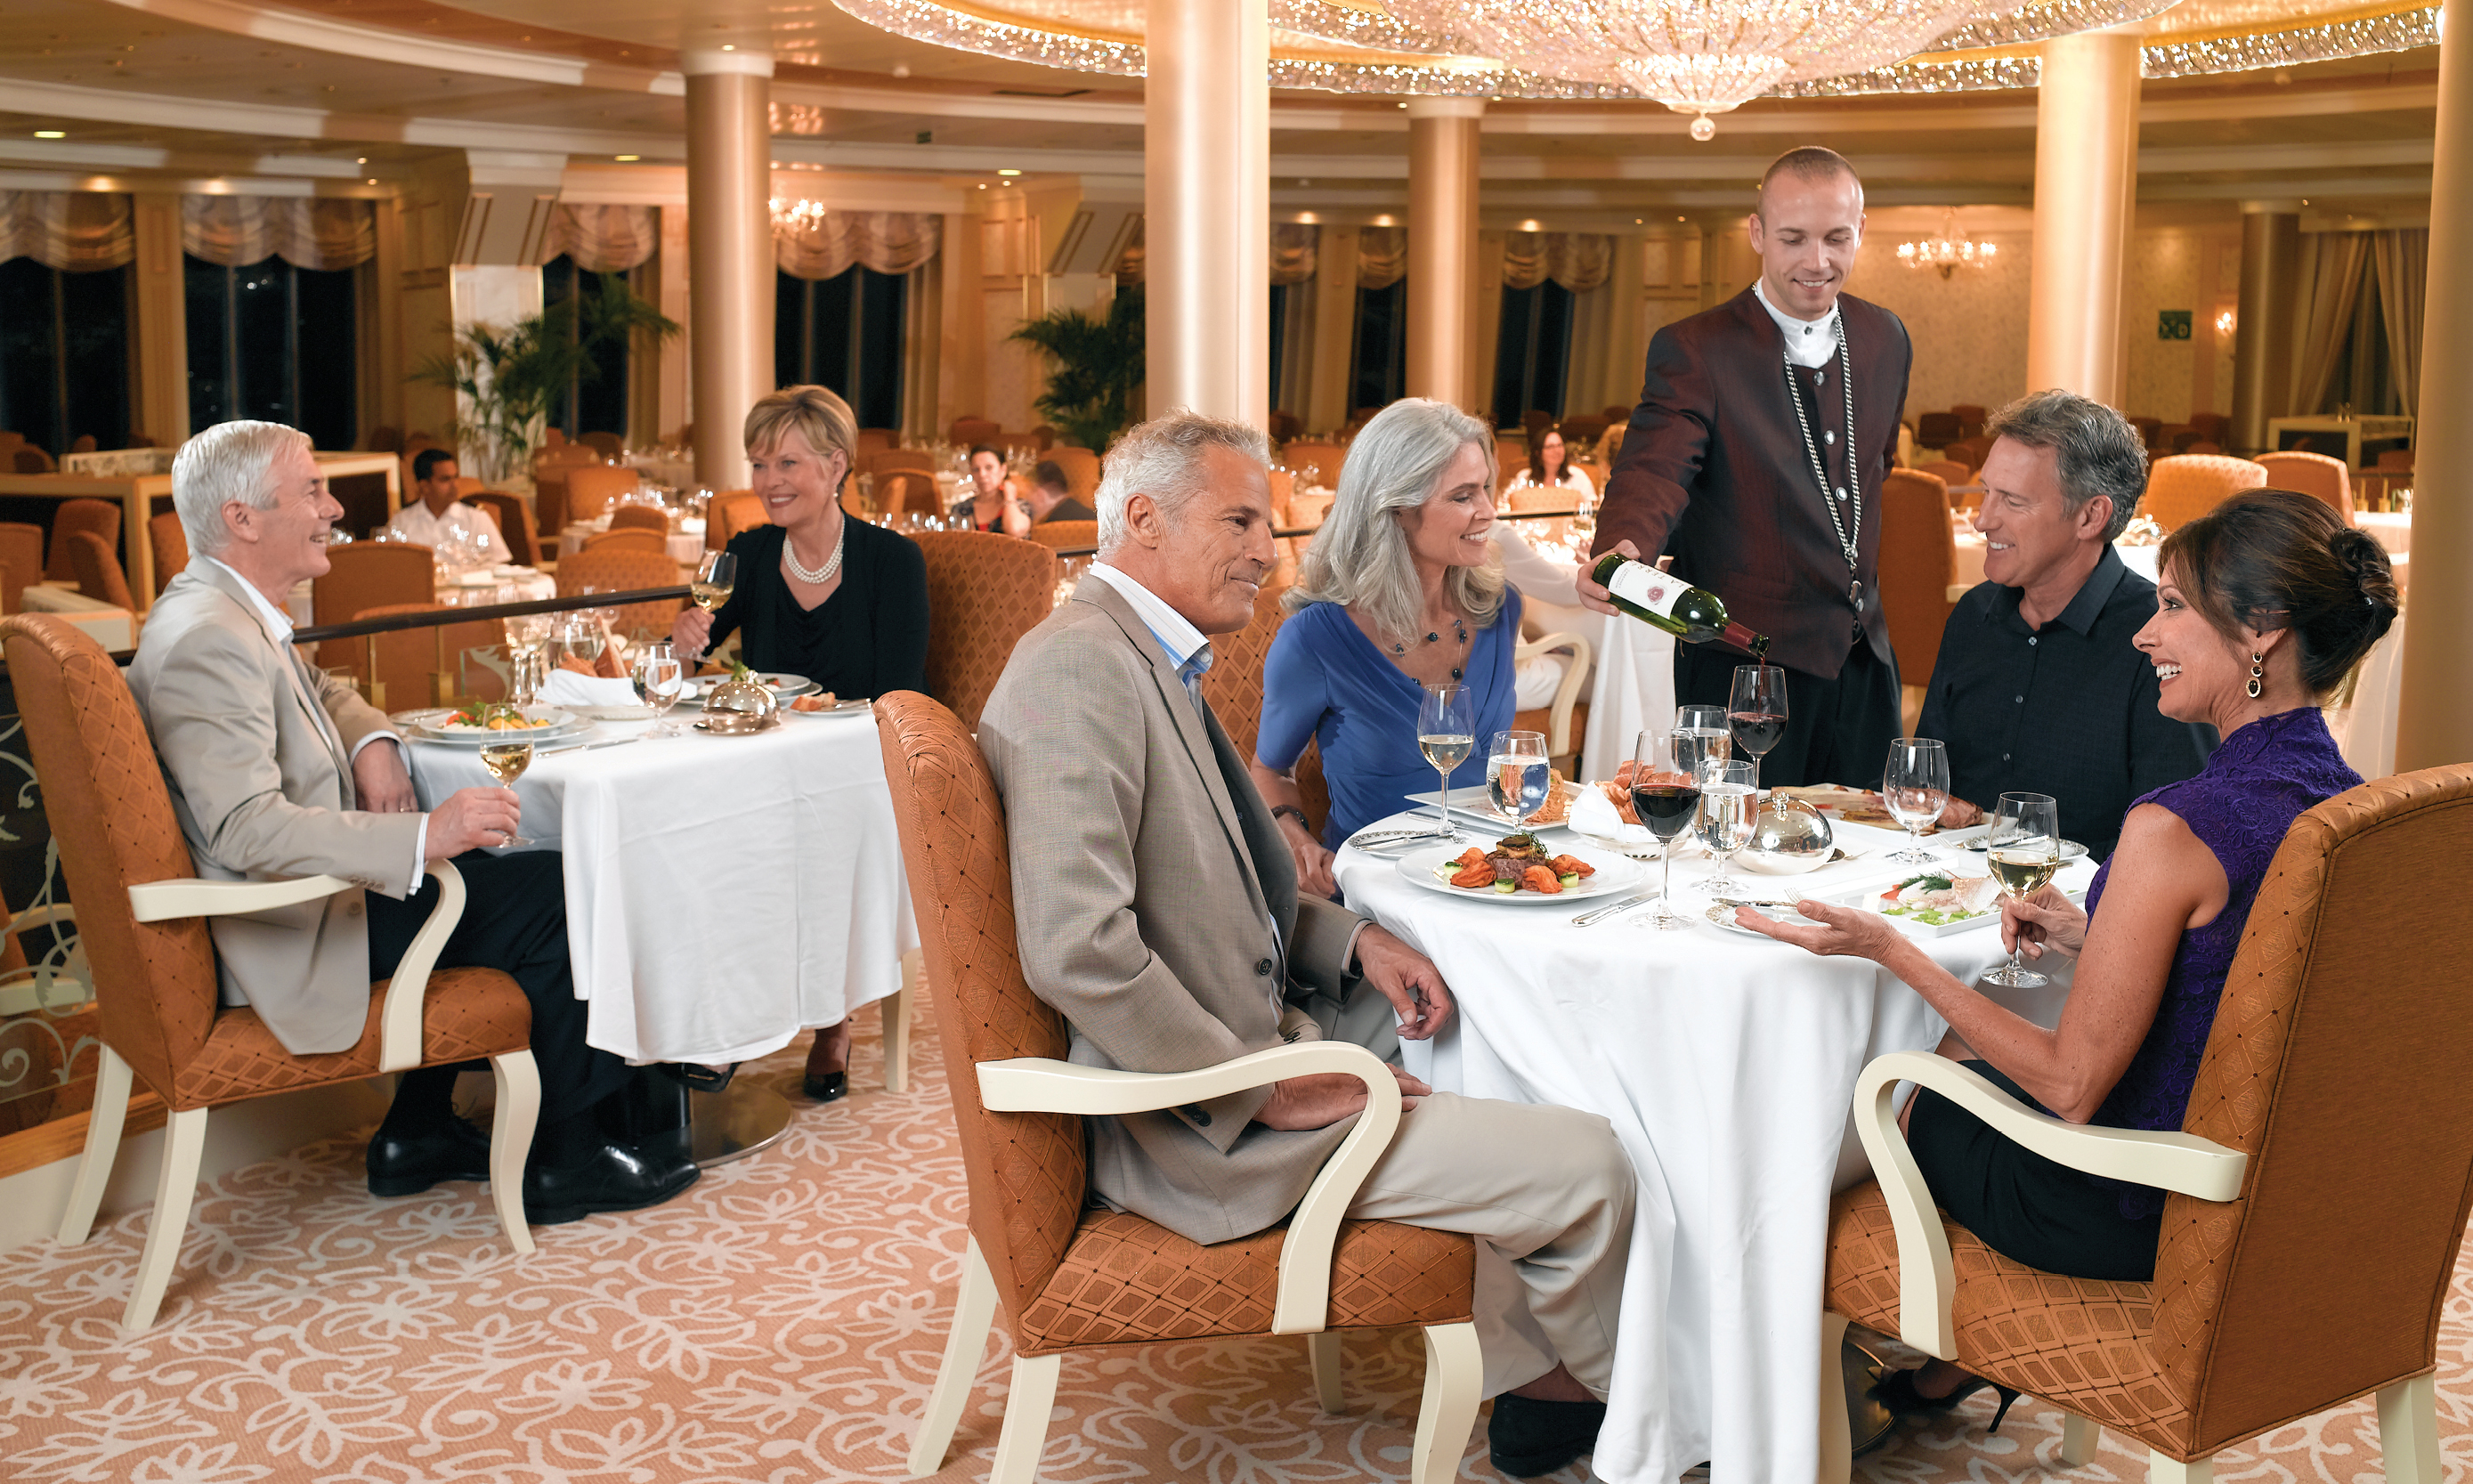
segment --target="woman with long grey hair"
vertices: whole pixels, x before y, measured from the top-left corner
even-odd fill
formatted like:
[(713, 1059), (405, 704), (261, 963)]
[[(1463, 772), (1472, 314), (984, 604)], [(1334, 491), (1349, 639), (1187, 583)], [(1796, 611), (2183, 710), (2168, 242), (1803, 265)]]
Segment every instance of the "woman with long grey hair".
[[(1295, 854), (1304, 890), (1333, 892), (1332, 847), (1436, 783), (1417, 746), (1416, 717), (1426, 684), (1455, 682), (1474, 690), (1479, 739), (1511, 726), (1521, 602), (1503, 576), (1493, 546), (1495, 467), (1493, 436), (1484, 423), (1442, 402), (1411, 398), (1392, 403), (1368, 422), (1351, 444), (1329, 516), (1315, 534), (1296, 585), (1282, 600), (1289, 612), (1265, 661), (1263, 712), (1251, 774)], [(1309, 829), (1291, 771), (1309, 740), (1317, 740), (1331, 798), (1330, 817), (1320, 841)], [(1486, 758), (1480, 746), (1453, 777), (1453, 787), (1480, 784)]]

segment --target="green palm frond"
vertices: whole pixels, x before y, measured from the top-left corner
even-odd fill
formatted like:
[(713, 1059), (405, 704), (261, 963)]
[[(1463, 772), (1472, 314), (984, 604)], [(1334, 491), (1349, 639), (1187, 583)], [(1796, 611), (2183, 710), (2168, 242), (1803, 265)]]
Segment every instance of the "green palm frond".
[(683, 328), (634, 293), (619, 274), (600, 274), (596, 287), (507, 326), (478, 322), (454, 334), (451, 351), (423, 358), (412, 371), (413, 379), (457, 391), (470, 405), (471, 417), (458, 419), (452, 431), (457, 442), (494, 447), (510, 468), (523, 465), (551, 409), (571, 383), (596, 381), (601, 373), (596, 354), (623, 353), (629, 339), (640, 330), (667, 340)]
[(1077, 309), (1058, 309), (1024, 323), (1009, 338), (1037, 347), (1050, 358), (1052, 368), (1045, 392), (1033, 404), (1074, 443), (1100, 453), (1132, 419), (1133, 401), (1145, 377), (1143, 299), (1140, 287), (1117, 292), (1103, 320)]

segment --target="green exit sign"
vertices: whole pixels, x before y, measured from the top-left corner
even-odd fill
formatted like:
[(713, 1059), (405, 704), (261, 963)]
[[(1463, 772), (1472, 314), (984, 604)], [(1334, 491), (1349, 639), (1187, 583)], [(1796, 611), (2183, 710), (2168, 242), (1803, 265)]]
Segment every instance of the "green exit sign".
[(2166, 341), (2190, 341), (2193, 337), (2193, 310), (2159, 310), (2158, 328), (2158, 339)]

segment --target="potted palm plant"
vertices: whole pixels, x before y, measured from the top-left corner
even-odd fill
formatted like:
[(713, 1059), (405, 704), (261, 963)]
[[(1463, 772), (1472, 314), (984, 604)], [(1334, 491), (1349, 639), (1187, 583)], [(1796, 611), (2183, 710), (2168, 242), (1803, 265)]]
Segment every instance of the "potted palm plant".
[(665, 340), (683, 328), (632, 291), (620, 274), (597, 274), (598, 285), (507, 326), (477, 322), (454, 332), (451, 351), (424, 358), (413, 371), (413, 378), (457, 392), (459, 412), (450, 436), (473, 456), (471, 472), (488, 484), (497, 485), (525, 468), (554, 402), (573, 382), (597, 380), (603, 356), (622, 354), (629, 339), (640, 329)]
[(1057, 309), (1025, 323), (1009, 338), (1038, 347), (1054, 363), (1044, 392), (1033, 405), (1075, 444), (1103, 453), (1116, 435), (1133, 420), (1134, 402), (1145, 375), (1143, 294), (1139, 286), (1117, 292), (1101, 318), (1077, 309)]

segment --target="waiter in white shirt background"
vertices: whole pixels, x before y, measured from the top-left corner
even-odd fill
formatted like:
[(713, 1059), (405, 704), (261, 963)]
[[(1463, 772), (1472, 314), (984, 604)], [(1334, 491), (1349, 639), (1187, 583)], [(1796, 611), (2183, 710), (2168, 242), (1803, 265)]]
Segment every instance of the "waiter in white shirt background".
[(406, 504), (389, 523), (386, 531), (397, 539), (435, 549), (445, 543), (450, 528), (460, 523), (483, 559), (492, 564), (512, 562), (512, 555), (492, 516), (485, 510), (457, 500), (459, 470), (454, 455), (443, 448), (426, 448), (414, 457), (414, 502)]

